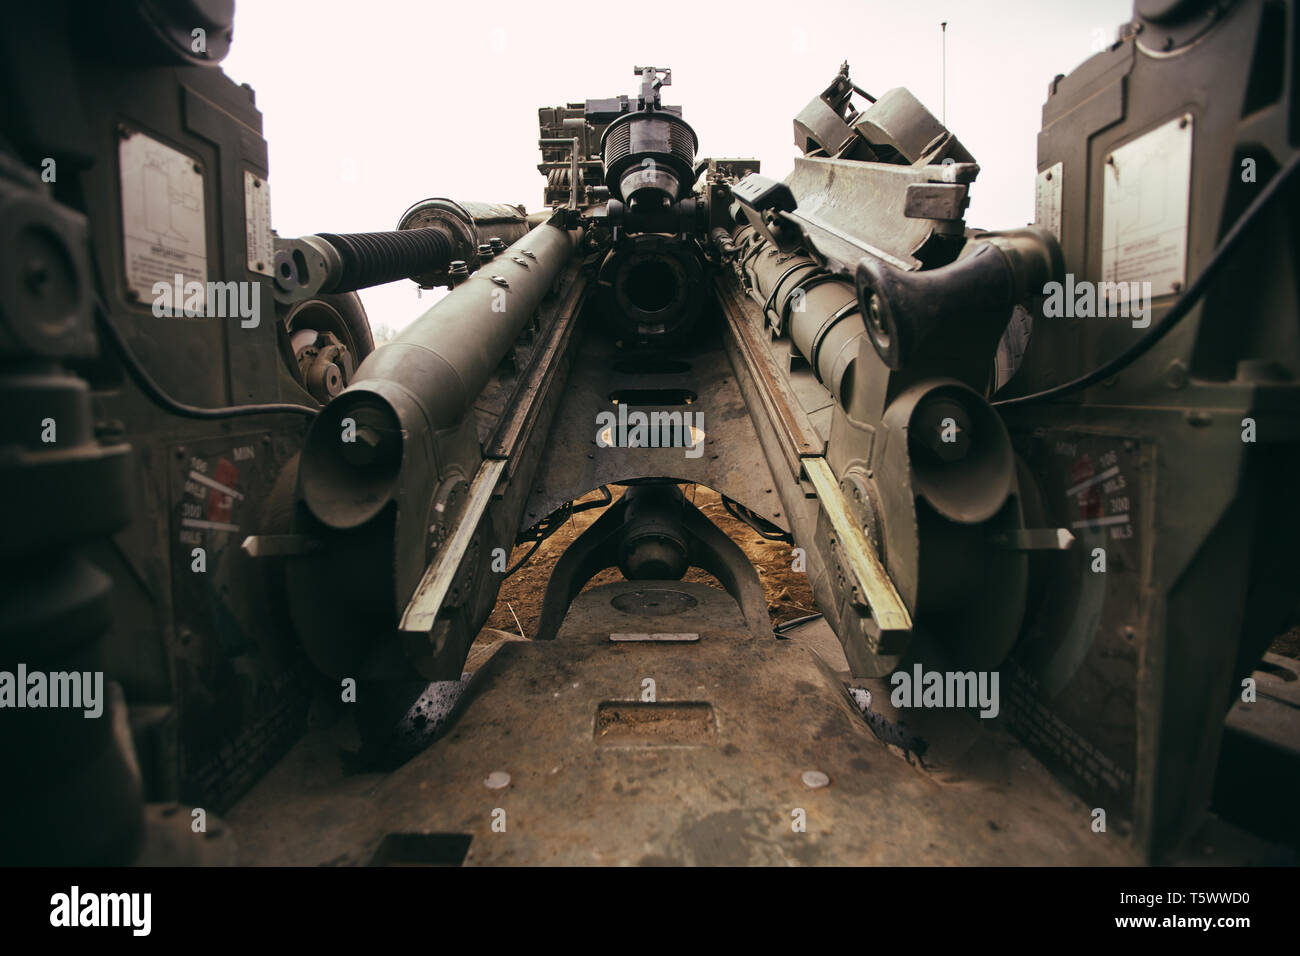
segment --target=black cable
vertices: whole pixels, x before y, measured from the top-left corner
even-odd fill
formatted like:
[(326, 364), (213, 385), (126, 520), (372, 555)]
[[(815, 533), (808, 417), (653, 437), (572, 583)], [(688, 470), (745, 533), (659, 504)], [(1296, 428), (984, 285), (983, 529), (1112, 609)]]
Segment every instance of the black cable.
[(153, 403), (171, 414), (190, 419), (209, 420), (277, 413), (292, 413), (313, 417), (320, 413), (318, 409), (307, 406), (287, 403), (272, 403), (212, 408), (203, 408), (179, 402), (168, 395), (152, 378), (132, 352), (118, 330), (111, 322), (107, 307), (97, 295), (94, 301), (94, 311), (102, 331), (111, 344), (130, 375), (140, 389)]
[(529, 540), (534, 540), (533, 547), (513, 566), (506, 571), (503, 580), (510, 577), (530, 560), (544, 541), (557, 532), (575, 513), (605, 506), (612, 502), (612, 494), (605, 484), (598, 489), (602, 495), (601, 499), (576, 504), (571, 500), (562, 505), (533, 526), (537, 531), (531, 535), (522, 535), (515, 540), (517, 545)]
[(1146, 353), (1192, 310), (1236, 248), (1248, 228), (1300, 167), (1300, 153), (1297, 153), (1270, 181), (1266, 187), (1246, 209), (1214, 251), (1204, 269), (1165, 315), (1139, 340), (1115, 358), (1078, 379), (1031, 394), (992, 402), (994, 407), (1008, 407), (1074, 392), (1112, 377)]
[(605, 484), (596, 489), (602, 493), (602, 499), (585, 502), (579, 504), (569, 503), (571, 507), (570, 515), (585, 511), (603, 507), (611, 503), (613, 499), (612, 494)]
[(528, 552), (512, 567), (506, 571), (503, 580), (507, 579), (522, 567), (535, 553), (546, 539), (546, 537), (538, 537)]
[(724, 508), (732, 517), (748, 526), (756, 533), (765, 539), (790, 543), (793, 539), (791, 535), (737, 502), (725, 496), (721, 496)]
[(820, 618), (825, 617), (821, 612), (815, 613), (789, 620), (773, 627), (774, 633), (780, 634), (787, 630)]

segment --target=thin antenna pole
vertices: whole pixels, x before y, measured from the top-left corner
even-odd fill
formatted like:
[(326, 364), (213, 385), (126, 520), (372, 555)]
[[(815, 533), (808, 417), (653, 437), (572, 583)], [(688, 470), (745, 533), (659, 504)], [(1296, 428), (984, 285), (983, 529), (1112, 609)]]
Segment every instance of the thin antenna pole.
[(942, 123), (946, 128), (946, 25), (946, 21), (941, 21), (942, 41), (942, 106)]

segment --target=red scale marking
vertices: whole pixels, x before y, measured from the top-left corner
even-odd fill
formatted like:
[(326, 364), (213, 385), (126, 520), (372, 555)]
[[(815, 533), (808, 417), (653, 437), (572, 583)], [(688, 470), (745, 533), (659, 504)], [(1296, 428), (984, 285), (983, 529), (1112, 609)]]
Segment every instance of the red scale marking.
[[(223, 523), (232, 523), (233, 499), (228, 495), (215, 489), (210, 489), (208, 497), (208, 520)], [(225, 458), (219, 458), (213, 476), (213, 480), (233, 489), (238, 489), (239, 469)]]
[[(1095, 484), (1076, 494), (1080, 510), (1080, 517), (1087, 519), (1094, 519), (1102, 517), (1103, 507), (1100, 485)], [(1071, 485), (1091, 479), (1096, 473), (1090, 458), (1086, 453), (1073, 460), (1070, 466)]]

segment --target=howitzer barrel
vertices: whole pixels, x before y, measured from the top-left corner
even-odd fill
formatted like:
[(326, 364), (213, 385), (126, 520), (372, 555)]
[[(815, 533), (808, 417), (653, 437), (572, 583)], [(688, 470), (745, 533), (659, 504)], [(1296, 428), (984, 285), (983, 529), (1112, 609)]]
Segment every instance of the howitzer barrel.
[[(373, 352), (356, 371), (351, 385), (323, 410), (311, 427), (302, 456), (300, 487), (303, 500), (319, 521), (338, 529), (356, 527), (373, 517), (390, 500), (401, 468), (414, 466), (438, 473), (428, 435), (458, 426), (472, 410), (475, 400), (536, 311), (581, 240), (582, 229), (567, 231), (547, 223), (532, 230), (450, 293), (389, 344)], [(429, 460), (417, 463), (411, 458), (424, 454)]]

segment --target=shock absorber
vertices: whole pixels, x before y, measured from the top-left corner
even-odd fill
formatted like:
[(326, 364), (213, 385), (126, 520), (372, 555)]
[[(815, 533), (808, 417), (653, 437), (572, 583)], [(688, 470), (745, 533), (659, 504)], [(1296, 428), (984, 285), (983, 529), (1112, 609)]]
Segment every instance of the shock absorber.
[(734, 245), (744, 250), (736, 265), (752, 298), (762, 306), (768, 323), (780, 334), (788, 334), (819, 380), (843, 405), (847, 408), (859, 341), (866, 333), (854, 284), (829, 274), (811, 257), (801, 254), (783, 254), (769, 242), (760, 238), (752, 226), (745, 225), (734, 232)]
[(415, 204), (401, 217), (398, 230), (348, 234), (321, 233), (294, 239), (277, 239), (273, 275), (277, 300), (291, 304), (321, 295), (351, 292), (405, 278), (413, 279), (424, 288), (455, 285), (451, 264), (456, 261), (464, 262), (471, 273), (485, 261), (481, 249), (498, 242), (502, 249), (523, 237), (531, 229), (522, 207), (434, 198)]
[(326, 258), (328, 278), (319, 291), (327, 293), (349, 292), (406, 278), (424, 271), (448, 269), (453, 258), (453, 241), (442, 229), (430, 228), (349, 234), (320, 233), (303, 239)]

